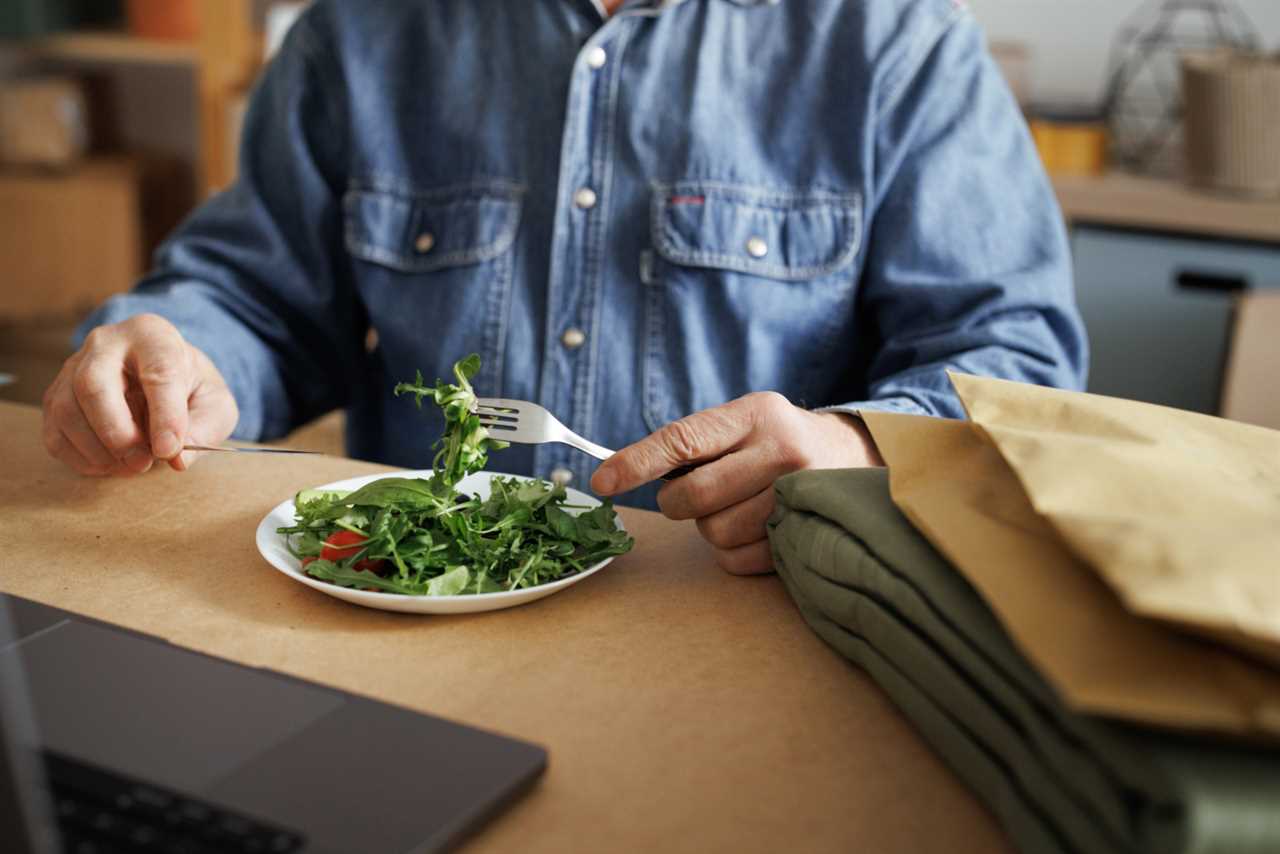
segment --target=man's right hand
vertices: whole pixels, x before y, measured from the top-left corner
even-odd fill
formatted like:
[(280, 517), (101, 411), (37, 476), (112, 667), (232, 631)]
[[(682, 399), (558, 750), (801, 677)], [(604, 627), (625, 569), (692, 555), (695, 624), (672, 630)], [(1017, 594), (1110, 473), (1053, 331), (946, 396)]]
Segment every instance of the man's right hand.
[(165, 461), (181, 472), (196, 458), (192, 452), (182, 452), (183, 444), (218, 444), (228, 437), (238, 421), (238, 408), (221, 374), (205, 354), (185, 341), (176, 327), (158, 315), (142, 315), (91, 331), (80, 350), (69, 358), (43, 398), (43, 443), (50, 454), (81, 474), (95, 476), (137, 474), (147, 471), (157, 459)]

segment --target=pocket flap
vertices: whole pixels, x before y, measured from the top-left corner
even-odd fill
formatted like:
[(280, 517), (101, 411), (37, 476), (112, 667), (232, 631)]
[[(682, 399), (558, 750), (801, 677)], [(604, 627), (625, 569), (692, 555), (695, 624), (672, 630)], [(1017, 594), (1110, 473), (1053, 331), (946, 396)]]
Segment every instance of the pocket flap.
[(862, 227), (861, 197), (855, 194), (795, 193), (701, 181), (655, 185), (651, 210), (653, 238), (657, 252), (669, 261), (681, 265), (726, 269), (783, 280), (807, 280), (832, 273), (853, 261), (860, 247)]
[(349, 252), (358, 257), (405, 272), (426, 272), (446, 267), (480, 263), (492, 259), (509, 249), (514, 240), (519, 224), (522, 188), (518, 185), (493, 180), (424, 192), (404, 192), (355, 184), (344, 197), (345, 241)]

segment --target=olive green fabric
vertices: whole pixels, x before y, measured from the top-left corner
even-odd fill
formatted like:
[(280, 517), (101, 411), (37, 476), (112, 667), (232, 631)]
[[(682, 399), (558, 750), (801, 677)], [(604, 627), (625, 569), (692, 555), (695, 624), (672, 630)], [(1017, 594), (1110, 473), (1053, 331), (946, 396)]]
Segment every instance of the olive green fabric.
[(778, 508), (768, 526), (776, 568), (807, 622), (834, 650), (869, 672), (944, 759), (991, 809), (1023, 852), (1062, 854), (1117, 852), (1183, 854), (1273, 854), (1280, 851), (1280, 750), (1219, 742), (1140, 729), (1074, 713), (1066, 709), (1021, 656), (975, 591), (928, 543), (893, 506), (884, 469), (801, 472), (777, 483)]

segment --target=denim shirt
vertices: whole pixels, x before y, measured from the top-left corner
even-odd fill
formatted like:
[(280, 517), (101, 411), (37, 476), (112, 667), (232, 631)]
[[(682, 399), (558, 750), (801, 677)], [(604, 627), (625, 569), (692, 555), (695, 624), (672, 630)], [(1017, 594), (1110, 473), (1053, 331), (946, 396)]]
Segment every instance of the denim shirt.
[[(98, 311), (84, 328), (148, 311), (170, 318), (223, 372), (240, 406), (239, 438), (275, 437), (332, 408), (346, 407), (350, 455), (412, 467), (429, 466), (440, 423), (391, 391), (418, 368), (430, 382), (469, 352), (481, 354), (477, 393), (539, 401), (574, 430), (598, 443), (620, 448), (674, 419), (757, 390), (777, 390), (799, 405), (963, 416), (945, 373), (958, 371), (1071, 388), (1082, 384), (1086, 357), (1061, 216), (1015, 103), (987, 52), (979, 28), (959, 0), (677, 0), (629, 2), (609, 18), (594, 0), (318, 0), (302, 18), (258, 85), (248, 113), (237, 184), (203, 205), (160, 250), (154, 274)], [(560, 468), (583, 490), (597, 462), (563, 445), (516, 446), (491, 458), (491, 469), (545, 476)], [(654, 488), (631, 494), (630, 503), (653, 507)]]

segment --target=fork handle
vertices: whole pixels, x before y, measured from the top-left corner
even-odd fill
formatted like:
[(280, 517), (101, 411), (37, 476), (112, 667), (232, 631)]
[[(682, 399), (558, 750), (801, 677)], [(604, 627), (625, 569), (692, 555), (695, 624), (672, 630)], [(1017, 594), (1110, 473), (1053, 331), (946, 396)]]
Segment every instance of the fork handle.
[(586, 453), (601, 461), (606, 460), (613, 456), (616, 452), (603, 446), (596, 444), (577, 435), (571, 433), (562, 437), (561, 441)]

